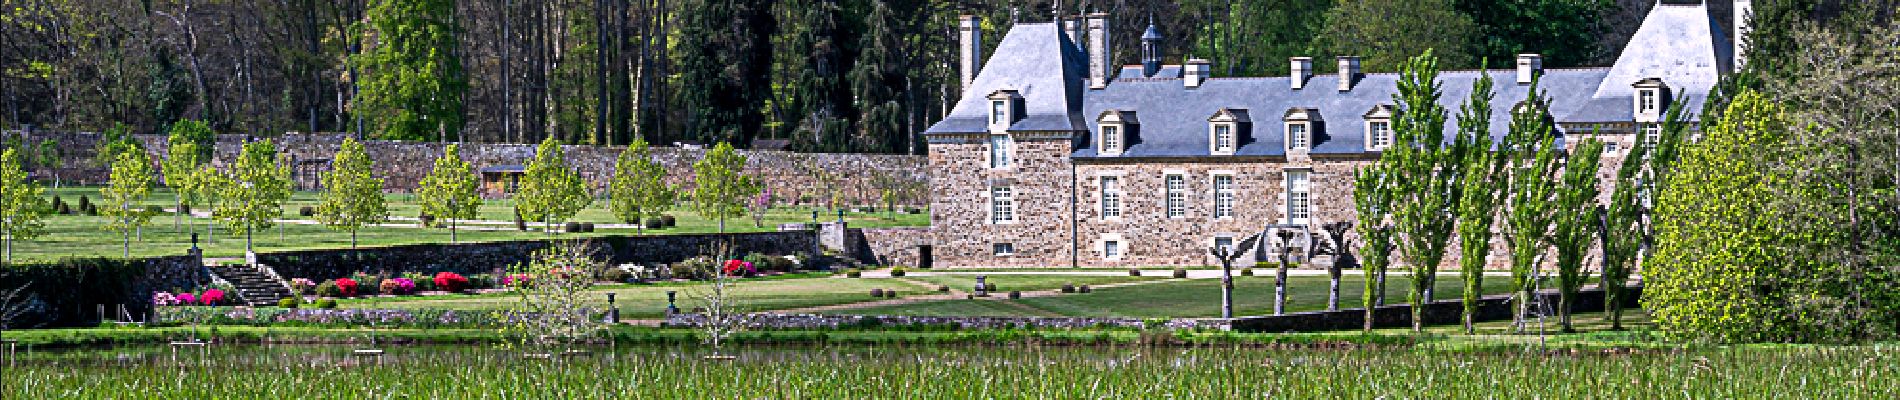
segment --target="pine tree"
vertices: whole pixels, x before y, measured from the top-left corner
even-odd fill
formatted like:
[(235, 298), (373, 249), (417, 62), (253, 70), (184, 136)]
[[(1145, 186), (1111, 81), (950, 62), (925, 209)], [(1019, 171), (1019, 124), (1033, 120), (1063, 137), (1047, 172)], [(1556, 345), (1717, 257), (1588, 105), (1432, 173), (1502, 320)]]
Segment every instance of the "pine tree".
[(769, 3), (750, 0), (684, 0), (676, 14), (679, 25), (678, 40), (673, 47), (677, 77), (669, 78), (678, 85), (679, 106), (684, 107), (689, 117), (688, 138), (706, 142), (725, 142), (748, 143), (760, 132), (764, 119), (761, 113), (770, 90), (771, 34), (776, 28)]
[(154, 179), (152, 172), (151, 161), (142, 151), (127, 151), (119, 153), (118, 160), (113, 163), (110, 174), (111, 182), (109, 186), (101, 190), (101, 197), (108, 204), (103, 213), (112, 221), (104, 228), (122, 234), (124, 246), (124, 257), (130, 258), (130, 244), (136, 231), (142, 238), (142, 227), (148, 223), (152, 216), (140, 203), (149, 195)]
[(856, 65), (849, 75), (854, 99), (859, 112), (858, 133), (852, 142), (857, 148), (879, 152), (895, 152), (900, 150), (908, 133), (903, 131), (904, 109), (897, 89), (903, 87), (901, 44), (891, 25), (897, 22), (885, 2), (873, 0), (871, 13), (866, 18), (867, 27), (860, 46), (861, 50)]
[(524, 172), (519, 190), (516, 196), (516, 211), (522, 218), (543, 223), (545, 232), (553, 234), (557, 223), (565, 222), (591, 203), (593, 199), (579, 173), (568, 165), (560, 144), (552, 137), (548, 137), (537, 148), (536, 155)]
[(647, 218), (658, 216), (672, 207), (676, 196), (675, 190), (665, 182), (666, 168), (652, 160), (649, 146), (643, 139), (635, 138), (632, 144), (620, 154), (616, 162), (615, 175), (610, 185), (611, 201), (610, 206), (614, 214), (630, 224), (634, 224), (644, 229), (643, 221)]
[(389, 209), (383, 191), (384, 180), (373, 175), (372, 170), (373, 163), (362, 144), (351, 138), (345, 138), (332, 162), (333, 168), (322, 175), (324, 191), (320, 196), (317, 214), (318, 220), (333, 229), (349, 231), (351, 238), (351, 248), (357, 247), (357, 232), (365, 225), (383, 223), (388, 219)]
[(44, 197), (45, 189), (28, 180), (16, 150), (9, 148), (0, 151), (0, 236), (4, 236), (5, 256), (0, 265), (11, 265), (13, 244), (16, 241), (36, 238), (45, 233), (43, 220), (49, 210)]
[(450, 231), (450, 243), (456, 242), (456, 221), (477, 218), (479, 209), (483, 202), (479, 192), (479, 184), (472, 166), (459, 156), (459, 144), (449, 144), (441, 157), (435, 160), (432, 170), (419, 184), (417, 196), (423, 214), (437, 218), (446, 223)]
[(745, 202), (759, 193), (760, 189), (751, 177), (743, 173), (748, 158), (739, 154), (728, 143), (719, 143), (700, 160), (694, 163), (695, 177), (695, 187), (692, 193), (695, 211), (701, 216), (719, 221), (719, 232), (724, 233), (727, 219), (745, 216)]

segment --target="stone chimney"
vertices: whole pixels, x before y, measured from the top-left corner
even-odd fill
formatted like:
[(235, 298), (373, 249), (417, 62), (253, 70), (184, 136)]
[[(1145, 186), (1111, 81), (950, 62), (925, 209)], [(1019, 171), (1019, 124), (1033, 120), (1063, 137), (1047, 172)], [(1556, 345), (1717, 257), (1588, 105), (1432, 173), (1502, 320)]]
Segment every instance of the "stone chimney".
[(1207, 79), (1211, 77), (1211, 61), (1204, 59), (1195, 58), (1191, 59), (1186, 62), (1183, 81), (1185, 88), (1192, 89), (1200, 87)]
[(1342, 92), (1351, 91), (1357, 80), (1361, 75), (1361, 61), (1359, 56), (1341, 56), (1337, 58), (1338, 68), (1338, 90)]
[(1062, 20), (1061, 24), (1070, 42), (1077, 50), (1086, 52), (1086, 46), (1084, 40), (1084, 21), (1079, 18), (1069, 18)]
[(1516, 80), (1519, 85), (1530, 85), (1532, 81), (1543, 73), (1542, 56), (1538, 54), (1519, 54), (1517, 57)]
[(1107, 20), (1108, 15), (1104, 13), (1091, 13), (1086, 16), (1086, 22), (1088, 33), (1088, 53), (1090, 57), (1090, 76), (1091, 87), (1097, 89), (1105, 88), (1110, 75), (1115, 67), (1110, 58), (1109, 39)]
[(961, 15), (959, 26), (959, 39), (960, 59), (959, 68), (962, 87), (967, 91), (981, 68), (982, 56), (982, 48), (980, 18), (973, 15)]
[(1735, 0), (1733, 6), (1733, 23), (1734, 37), (1732, 41), (1733, 49), (1733, 70), (1740, 71), (1746, 63), (1747, 46), (1745, 44), (1747, 37), (1752, 31), (1752, 20), (1754, 16), (1752, 10), (1752, 0)]
[(1306, 83), (1313, 75), (1313, 61), (1312, 57), (1291, 57), (1291, 87), (1294, 91), (1303, 89)]

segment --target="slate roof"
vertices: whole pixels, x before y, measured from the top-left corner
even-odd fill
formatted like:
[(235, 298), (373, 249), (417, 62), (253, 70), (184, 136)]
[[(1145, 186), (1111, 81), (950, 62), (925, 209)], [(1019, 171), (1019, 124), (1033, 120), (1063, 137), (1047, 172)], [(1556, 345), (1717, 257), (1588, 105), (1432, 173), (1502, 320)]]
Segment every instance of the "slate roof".
[[(1008, 35), (950, 116), (925, 133), (987, 133), (985, 95), (999, 89), (1016, 89), (1026, 97), (1028, 117), (1011, 126), (1010, 131), (1082, 129), (1073, 158), (1093, 158), (1098, 115), (1111, 110), (1139, 113), (1140, 125), (1132, 128), (1120, 158), (1210, 157), (1207, 119), (1222, 108), (1250, 113), (1253, 123), (1241, 125), (1236, 156), (1284, 156), (1284, 128), (1281, 117), (1295, 107), (1316, 109), (1321, 117), (1315, 128), (1312, 154), (1346, 154), (1365, 153), (1365, 114), (1379, 104), (1393, 105), (1398, 73), (1363, 74), (1350, 91), (1337, 91), (1337, 74), (1316, 75), (1307, 81), (1303, 90), (1293, 90), (1288, 77), (1212, 78), (1193, 89), (1184, 88), (1180, 66), (1166, 66), (1153, 77), (1142, 77), (1140, 65), (1123, 66), (1118, 77), (1102, 89), (1085, 89), (1086, 59), (1053, 24), (1020, 24)], [(1626, 123), (1634, 121), (1632, 85), (1644, 78), (1659, 77), (1672, 88), (1672, 101), (1686, 101), (1691, 115), (1697, 115), (1709, 88), (1729, 69), (1732, 48), (1703, 5), (1662, 4), (1649, 15), (1615, 65), (1607, 67), (1543, 70), (1540, 88), (1552, 99), (1551, 114), (1560, 123)], [(1442, 104), (1448, 109), (1447, 136), (1455, 136), (1457, 106), (1468, 97), (1474, 81), (1486, 74), (1495, 82), (1490, 135), (1496, 140), (1508, 132), (1509, 110), (1527, 97), (1529, 85), (1517, 85), (1515, 69), (1478, 71), (1445, 71), (1440, 74)]]

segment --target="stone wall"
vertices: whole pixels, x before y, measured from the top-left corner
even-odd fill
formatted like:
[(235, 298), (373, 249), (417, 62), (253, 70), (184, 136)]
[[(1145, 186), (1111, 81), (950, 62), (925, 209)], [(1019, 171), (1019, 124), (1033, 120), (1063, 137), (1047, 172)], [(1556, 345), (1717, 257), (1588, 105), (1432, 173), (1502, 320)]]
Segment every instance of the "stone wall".
[[(1012, 150), (1012, 165), (1006, 168), (990, 168), (987, 134), (952, 140), (932, 139), (930, 159), (932, 198), (931, 210), (935, 244), (933, 257), (942, 265), (967, 266), (1014, 266), (1037, 267), (1069, 265), (1077, 249), (1073, 232), (1072, 169), (1069, 159), (1073, 146), (1069, 139), (1017, 139)], [(1013, 196), (1014, 222), (992, 223), (991, 201), (994, 187), (1009, 187)], [(1014, 248), (1014, 254), (997, 256), (994, 247), (1000, 244), (1007, 244)]]
[(198, 289), (212, 281), (200, 258), (189, 255), (126, 260), (118, 259), (69, 259), (49, 264), (15, 265), (0, 275), (0, 287), (7, 288), (25, 287), (18, 301), (26, 306), (28, 311), (18, 319), (9, 322), (8, 328), (97, 326), (103, 320), (118, 320), (121, 310), (133, 320), (144, 320), (152, 310), (151, 298), (154, 292)]
[[(1237, 331), (1254, 332), (1316, 332), (1360, 329), (1364, 327), (1365, 310), (1361, 308), (1348, 310), (1290, 313), (1285, 315), (1238, 318), (1232, 321), (1232, 328)], [(1427, 303), (1423, 316), (1426, 325), (1450, 325), (1462, 323), (1463, 301), (1454, 299)], [(1474, 317), (1477, 322), (1508, 320), (1513, 318), (1510, 295), (1485, 296), (1479, 300), (1479, 310)], [(1374, 309), (1374, 328), (1396, 328), (1411, 327), (1411, 305), (1388, 305)], [(1572, 309), (1573, 314), (1606, 311), (1604, 290), (1586, 289), (1579, 292)], [(1624, 299), (1626, 309), (1638, 308), (1643, 287), (1637, 285), (1629, 288)], [(1540, 293), (1542, 300), (1554, 308), (1558, 300), (1558, 293), (1553, 290)], [(1557, 316), (1547, 316), (1547, 323), (1554, 328), (1558, 325)]]
[[(768, 314), (755, 314), (750, 322), (752, 327), (768, 329), (823, 329), (922, 326), (953, 327), (957, 329), (1074, 329), (1107, 328), (1140, 329), (1145, 325), (1144, 319), (1126, 318), (1065, 317), (944, 317), (922, 316), (873, 316), (794, 314)], [(1164, 321), (1161, 326), (1172, 329), (1189, 329), (1198, 328), (1225, 329), (1227, 324), (1225, 320), (1179, 318)], [(699, 327), (704, 325), (706, 319), (702, 314), (682, 313), (667, 316), (664, 327)]]
[(922, 265), (920, 257), (920, 246), (931, 245), (929, 228), (882, 228), (880, 229), (862, 229), (860, 232), (868, 260), (876, 265), (920, 267), (929, 267), (934, 265)]
[[(866, 154), (823, 154), (741, 150), (749, 159), (746, 172), (760, 180), (782, 203), (797, 203), (801, 197), (820, 202), (827, 187), (835, 190), (844, 204), (851, 205), (880, 204), (875, 181), (880, 175), (915, 182), (928, 180), (923, 156)], [(364, 146), (376, 164), (375, 174), (384, 179), (390, 192), (412, 192), (443, 152), (446, 143), (367, 141)], [(35, 131), (24, 134), (28, 143), (55, 139), (62, 149), (63, 167), (55, 171), (34, 168), (33, 176), (51, 179), (55, 172), (67, 184), (103, 184), (109, 180), (109, 170), (95, 161), (100, 134)], [(316, 189), (319, 184), (318, 174), (326, 169), (346, 134), (324, 133), (287, 133), (272, 139), (293, 159), (292, 172), (298, 189)], [(612, 175), (615, 161), (624, 146), (563, 146), (568, 160), (596, 188), (605, 188)], [(535, 145), (522, 144), (465, 143), (461, 145), (461, 156), (476, 168), (525, 165), (534, 156)], [(668, 168), (668, 181), (688, 188), (692, 179), (692, 163), (702, 158), (706, 149), (694, 147), (653, 147), (653, 158)], [(233, 163), (250, 135), (219, 135), (215, 147), (213, 164)], [(161, 160), (168, 146), (164, 135), (134, 135), (154, 158)], [(825, 171), (836, 178), (834, 182), (821, 182), (813, 171)], [(8, 138), (23, 135), (20, 130), (0, 133)]]
[[(306, 278), (320, 280), (344, 277), (356, 272), (397, 274), (412, 272), (420, 273), (453, 272), (464, 274), (485, 274), (529, 261), (534, 252), (549, 247), (546, 240), (412, 245), (356, 249), (296, 251), (258, 254), (258, 261), (273, 268), (284, 278)], [(599, 257), (613, 264), (669, 264), (708, 254), (712, 245), (729, 239), (735, 254), (758, 253), (785, 255), (810, 253), (815, 244), (815, 236), (808, 231), (754, 233), (634, 236), (611, 236), (580, 241), (593, 246)]]

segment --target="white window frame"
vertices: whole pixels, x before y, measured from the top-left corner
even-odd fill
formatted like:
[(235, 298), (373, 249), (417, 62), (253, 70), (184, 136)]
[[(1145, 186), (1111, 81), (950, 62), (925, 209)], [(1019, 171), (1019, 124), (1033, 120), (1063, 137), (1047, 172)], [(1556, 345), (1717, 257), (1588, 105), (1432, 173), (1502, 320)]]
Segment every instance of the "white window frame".
[(1101, 200), (1100, 205), (1101, 215), (1104, 220), (1118, 220), (1122, 218), (1123, 208), (1123, 192), (1119, 176), (1101, 176), (1099, 179)]
[(1370, 136), (1369, 145), (1369, 150), (1384, 150), (1390, 147), (1394, 143), (1395, 136), (1390, 119), (1381, 118), (1367, 121), (1367, 126), (1366, 130)]
[(1015, 198), (1012, 187), (1004, 185), (990, 186), (990, 220), (992, 225), (999, 225), (1014, 224), (1017, 220), (1016, 215)]
[(1009, 124), (1011, 108), (1007, 99), (991, 99), (990, 124), (993, 126), (1001, 126), (1005, 127)]
[(991, 135), (988, 146), (989, 148), (989, 163), (991, 169), (1007, 169), (1012, 167), (1014, 162), (1013, 157), (1013, 152), (1014, 144), (1013, 139), (1008, 135)]
[(1124, 258), (1126, 254), (1125, 244), (1120, 239), (1105, 239), (1102, 243), (1102, 250), (1103, 258), (1107, 260), (1120, 260)]
[(1184, 174), (1178, 173), (1169, 173), (1164, 176), (1164, 208), (1167, 218), (1174, 219), (1185, 218), (1187, 213), (1186, 196), (1186, 178)]
[(1235, 203), (1236, 199), (1235, 176), (1231, 174), (1217, 174), (1212, 177), (1212, 184), (1215, 193), (1214, 204), (1214, 219), (1229, 219), (1235, 217)]
[(1619, 142), (1606, 140), (1604, 142), (1605, 146), (1604, 150), (1604, 154), (1608, 155), (1617, 153), (1621, 147)]
[(1299, 169), (1290, 169), (1285, 171), (1287, 196), (1286, 213), (1288, 224), (1308, 224), (1312, 217), (1311, 170)]
[(1654, 113), (1658, 111), (1659, 106), (1660, 90), (1654, 89), (1641, 89), (1638, 91), (1639, 101), (1639, 107), (1638, 111), (1642, 113)]
[(1236, 151), (1238, 139), (1237, 130), (1237, 124), (1230, 122), (1216, 122), (1211, 124), (1212, 147), (1212, 152), (1217, 155), (1231, 155)]
[(1652, 150), (1659, 144), (1662, 127), (1660, 123), (1640, 123), (1638, 138), (1641, 146), (1644, 146)]
[(1002, 257), (1014, 256), (1016, 253), (1013, 243), (992, 243), (992, 250), (993, 256)]
[(1105, 155), (1118, 155), (1122, 153), (1124, 145), (1123, 126), (1119, 124), (1102, 124), (1100, 130), (1102, 135), (1101, 140), (1101, 152)]
[(1311, 150), (1311, 127), (1310, 122), (1304, 121), (1286, 123), (1287, 146), (1287, 150)]

